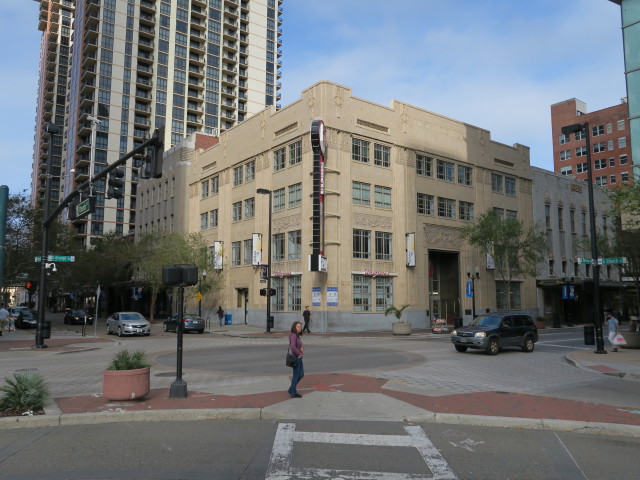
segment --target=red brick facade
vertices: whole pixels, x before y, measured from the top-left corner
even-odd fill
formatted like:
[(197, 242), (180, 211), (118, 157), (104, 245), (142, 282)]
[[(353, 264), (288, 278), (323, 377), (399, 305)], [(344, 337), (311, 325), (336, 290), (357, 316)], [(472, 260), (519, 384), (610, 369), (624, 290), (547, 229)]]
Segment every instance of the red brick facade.
[(561, 128), (568, 125), (588, 122), (591, 147), (590, 157), (592, 162), (594, 183), (609, 187), (614, 187), (619, 184), (631, 184), (633, 180), (627, 102), (590, 113), (586, 113), (586, 104), (574, 98), (552, 105), (551, 110), (554, 165), (554, 172), (572, 176), (582, 180), (587, 180), (586, 157), (586, 139), (577, 139), (573, 133), (567, 138), (562, 135)]

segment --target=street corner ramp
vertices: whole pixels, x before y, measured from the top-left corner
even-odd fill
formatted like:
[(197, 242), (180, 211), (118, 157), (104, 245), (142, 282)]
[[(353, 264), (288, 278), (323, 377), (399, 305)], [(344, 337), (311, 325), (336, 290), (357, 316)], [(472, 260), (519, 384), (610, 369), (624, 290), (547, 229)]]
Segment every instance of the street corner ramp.
[[(285, 365), (286, 344), (284, 345), (241, 345), (214, 347), (183, 352), (182, 368), (247, 374), (282, 374), (290, 370)], [(387, 369), (408, 368), (423, 362), (425, 358), (413, 353), (374, 348), (335, 346), (314, 346), (305, 350), (304, 363), (307, 373), (332, 373)], [(176, 366), (176, 353), (167, 353), (156, 358), (156, 363), (168, 366)], [(348, 349), (348, 356), (345, 362), (345, 348)]]

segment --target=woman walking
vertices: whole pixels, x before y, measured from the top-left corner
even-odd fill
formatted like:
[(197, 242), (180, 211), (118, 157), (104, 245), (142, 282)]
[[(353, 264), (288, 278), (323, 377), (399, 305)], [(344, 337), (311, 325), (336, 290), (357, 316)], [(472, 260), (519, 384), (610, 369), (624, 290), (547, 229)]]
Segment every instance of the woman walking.
[(300, 321), (295, 321), (291, 328), (291, 332), (289, 335), (289, 348), (292, 353), (298, 357), (295, 365), (293, 368), (293, 372), (291, 384), (288, 391), (292, 398), (301, 398), (302, 396), (297, 391), (297, 385), (304, 376), (303, 357), (303, 350), (304, 350), (302, 341), (300, 337), (303, 335), (302, 330), (302, 325)]

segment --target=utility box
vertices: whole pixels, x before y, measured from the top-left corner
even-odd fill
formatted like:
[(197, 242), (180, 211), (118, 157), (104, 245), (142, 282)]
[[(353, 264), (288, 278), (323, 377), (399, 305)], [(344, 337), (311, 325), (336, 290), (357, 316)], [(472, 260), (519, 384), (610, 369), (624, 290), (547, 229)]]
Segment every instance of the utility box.
[(229, 313), (225, 314), (225, 325), (232, 325), (232, 314), (227, 314)]

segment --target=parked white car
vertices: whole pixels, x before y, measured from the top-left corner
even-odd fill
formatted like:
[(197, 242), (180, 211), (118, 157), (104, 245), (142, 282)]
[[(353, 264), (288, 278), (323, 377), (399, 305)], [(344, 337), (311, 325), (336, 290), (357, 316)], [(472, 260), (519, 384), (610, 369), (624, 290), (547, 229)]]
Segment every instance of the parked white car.
[(121, 337), (127, 335), (142, 335), (149, 336), (151, 333), (151, 326), (149, 321), (142, 315), (136, 312), (117, 312), (107, 318), (106, 330), (107, 335), (116, 334)]

